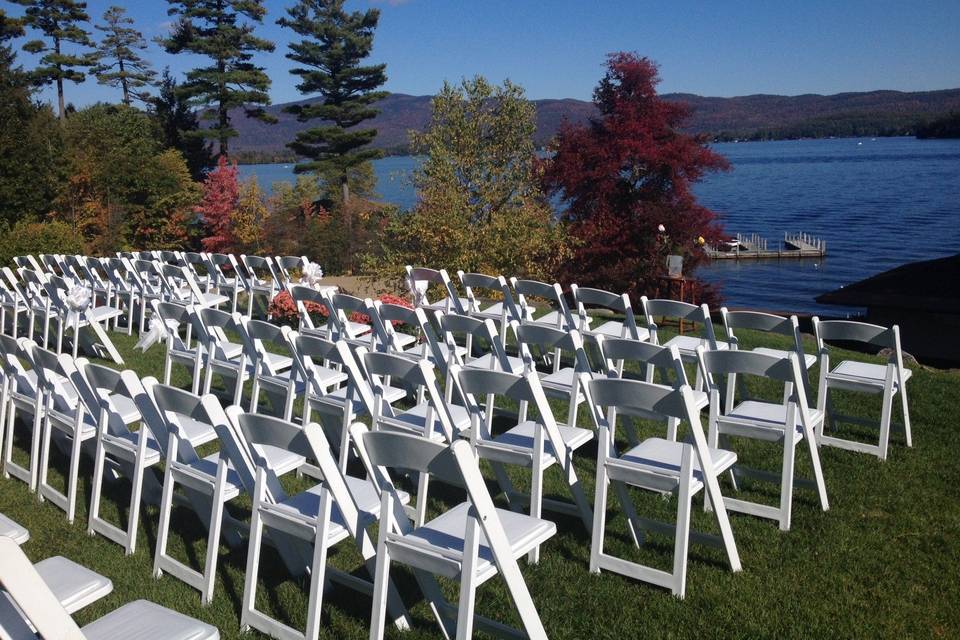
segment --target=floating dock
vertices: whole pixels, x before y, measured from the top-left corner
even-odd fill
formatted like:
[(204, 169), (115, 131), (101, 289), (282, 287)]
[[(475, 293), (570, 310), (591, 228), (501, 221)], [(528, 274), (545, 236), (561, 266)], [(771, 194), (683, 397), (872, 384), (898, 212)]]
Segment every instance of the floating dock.
[(743, 235), (738, 233), (736, 238), (719, 247), (706, 245), (706, 252), (711, 259), (753, 260), (765, 259), (821, 258), (826, 256), (826, 241), (804, 233), (784, 233), (782, 245), (770, 249), (767, 238), (762, 237), (758, 234)]

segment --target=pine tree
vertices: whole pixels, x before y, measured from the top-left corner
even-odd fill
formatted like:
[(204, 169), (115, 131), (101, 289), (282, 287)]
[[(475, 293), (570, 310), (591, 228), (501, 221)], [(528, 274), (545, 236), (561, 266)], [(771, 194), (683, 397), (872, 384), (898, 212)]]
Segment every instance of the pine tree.
[(26, 42), (24, 50), (31, 53), (41, 55), (40, 64), (32, 73), (32, 79), (39, 87), (55, 83), (57, 88), (59, 118), (62, 122), (66, 114), (63, 84), (66, 79), (79, 84), (85, 80), (85, 74), (80, 69), (92, 66), (94, 62), (89, 55), (65, 52), (63, 46), (66, 42), (85, 47), (94, 47), (89, 35), (79, 24), (89, 21), (85, 3), (72, 0), (10, 0), (15, 3), (26, 7), (24, 21), (26, 25), (41, 33), (49, 42), (39, 39)]
[(290, 50), (286, 57), (302, 65), (290, 71), (301, 79), (297, 87), (302, 94), (319, 94), (324, 101), (292, 106), (288, 110), (304, 122), (319, 118), (332, 124), (302, 131), (287, 146), (310, 161), (296, 164), (295, 172), (314, 172), (329, 181), (340, 183), (343, 203), (349, 202), (349, 183), (351, 170), (382, 155), (380, 151), (366, 147), (377, 135), (376, 129), (353, 129), (359, 124), (376, 116), (379, 111), (370, 105), (386, 96), (387, 92), (375, 90), (386, 82), (385, 64), (363, 66), (359, 63), (371, 53), (374, 33), (379, 19), (379, 11), (373, 8), (363, 12), (346, 13), (343, 8), (344, 0), (299, 0), (277, 23), (292, 30), (305, 39), (289, 44)]
[(213, 113), (204, 113), (204, 117), (215, 119), (215, 123), (197, 134), (218, 140), (220, 154), (227, 154), (229, 138), (239, 135), (230, 125), (229, 109), (243, 106), (248, 116), (269, 122), (276, 121), (261, 108), (270, 104), (269, 94), (270, 79), (262, 67), (258, 67), (251, 62), (254, 53), (274, 51), (274, 43), (253, 35), (254, 25), (261, 23), (266, 11), (261, 0), (167, 0), (171, 6), (167, 14), (180, 17), (172, 34), (160, 41), (168, 52), (176, 54), (184, 52), (209, 57), (213, 64), (188, 71), (179, 91), (195, 107), (213, 109)]
[(192, 176), (194, 180), (202, 181), (214, 161), (211, 151), (212, 143), (208, 143), (202, 136), (196, 135), (200, 128), (200, 124), (196, 114), (179, 94), (176, 81), (166, 67), (158, 85), (158, 94), (150, 99), (151, 105), (160, 127), (164, 146), (179, 150), (186, 160)]
[(104, 24), (96, 25), (96, 29), (106, 33), (96, 52), (98, 64), (90, 70), (100, 84), (122, 88), (123, 102), (129, 106), (132, 98), (146, 102), (149, 96), (148, 92), (140, 89), (154, 83), (156, 72), (152, 70), (150, 62), (144, 59), (138, 51), (144, 51), (147, 46), (141, 32), (131, 27), (133, 20), (126, 15), (126, 10), (119, 6), (110, 6), (103, 15)]

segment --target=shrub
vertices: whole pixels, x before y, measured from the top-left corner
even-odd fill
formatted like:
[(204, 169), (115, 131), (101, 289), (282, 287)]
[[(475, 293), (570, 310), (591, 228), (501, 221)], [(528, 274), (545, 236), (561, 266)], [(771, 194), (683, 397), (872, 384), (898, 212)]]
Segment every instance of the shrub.
[(72, 255), (83, 253), (84, 247), (82, 239), (73, 230), (70, 225), (59, 221), (41, 222), (30, 220), (20, 220), (11, 229), (6, 222), (0, 223), (0, 266), (10, 265), (14, 257), (29, 254), (55, 253)]
[[(289, 293), (285, 291), (276, 295), (272, 300), (268, 308), (268, 313), (274, 322), (294, 326), (299, 323), (299, 315), (296, 304)], [(307, 312), (324, 320), (329, 317), (329, 311), (326, 305), (311, 302), (306, 302)], [(409, 301), (391, 294), (382, 294), (377, 298), (385, 304), (395, 304), (409, 308), (412, 306)], [(367, 324), (371, 322), (370, 316), (359, 312), (353, 312), (349, 317), (349, 321)]]

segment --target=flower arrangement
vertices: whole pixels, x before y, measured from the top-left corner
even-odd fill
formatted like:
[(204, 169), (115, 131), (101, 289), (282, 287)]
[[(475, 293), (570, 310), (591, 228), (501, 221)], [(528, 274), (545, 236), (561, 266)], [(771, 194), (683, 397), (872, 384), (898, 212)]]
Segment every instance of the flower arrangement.
[[(299, 324), (299, 314), (296, 303), (288, 292), (284, 291), (273, 297), (268, 309), (268, 314), (275, 322), (295, 326)], [(329, 317), (329, 310), (326, 305), (313, 302), (306, 302), (305, 307), (309, 314), (325, 319)], [(381, 294), (377, 299), (386, 304), (395, 304), (409, 308), (413, 307), (409, 301), (392, 294)], [(352, 322), (367, 324), (371, 321), (369, 315), (359, 312), (352, 312), (348, 319)]]

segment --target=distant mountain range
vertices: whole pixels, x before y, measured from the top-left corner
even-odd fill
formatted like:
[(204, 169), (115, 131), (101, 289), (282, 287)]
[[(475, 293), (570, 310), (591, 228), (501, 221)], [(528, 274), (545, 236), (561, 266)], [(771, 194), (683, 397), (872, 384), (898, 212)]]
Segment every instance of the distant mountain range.
[[(917, 126), (952, 111), (960, 111), (960, 89), (921, 92), (878, 91), (829, 95), (810, 94), (795, 96), (766, 95), (762, 94), (730, 98), (708, 97), (681, 93), (663, 94), (665, 100), (688, 103), (692, 111), (687, 127), (690, 132), (707, 134), (717, 140), (795, 138), (800, 137), (912, 135)], [(245, 117), (239, 109), (232, 116), (233, 124), (239, 133), (239, 140), (231, 143), (231, 150), (241, 159), (261, 161), (289, 160), (291, 155), (285, 144), (294, 138), (296, 132), (316, 124), (298, 122), (295, 116), (284, 112), (284, 108), (293, 103), (271, 105), (266, 110), (278, 119), (278, 123), (271, 125)], [(422, 130), (429, 124), (431, 96), (415, 96), (394, 93), (379, 102), (380, 116), (362, 126), (376, 127), (379, 133), (373, 145), (390, 153), (404, 153), (408, 146), (408, 130)], [(537, 111), (536, 145), (542, 146), (548, 143), (564, 121), (579, 123), (586, 121), (597, 112), (591, 102), (572, 99), (545, 99), (534, 101)]]

